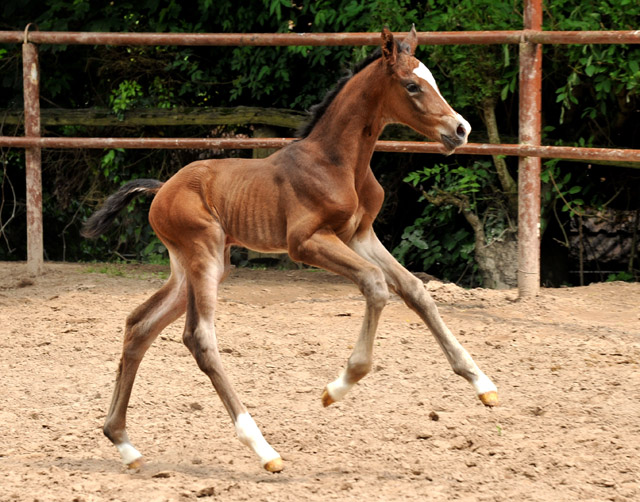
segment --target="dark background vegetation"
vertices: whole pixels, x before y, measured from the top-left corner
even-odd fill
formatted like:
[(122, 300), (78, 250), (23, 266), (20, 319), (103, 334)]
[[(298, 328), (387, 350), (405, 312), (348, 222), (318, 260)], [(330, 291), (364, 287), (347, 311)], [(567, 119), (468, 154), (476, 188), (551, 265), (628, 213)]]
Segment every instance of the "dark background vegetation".
[[(121, 120), (137, 109), (188, 107), (256, 106), (304, 111), (318, 101), (351, 64), (374, 48), (332, 47), (139, 47), (40, 45), (41, 108), (106, 108)], [(5, 0), (0, 7), (0, 30), (21, 30), (32, 21), (46, 31), (176, 32), (328, 32), (379, 31), (385, 24), (395, 31), (406, 31), (414, 22), (418, 31), (505, 30), (522, 29), (521, 0), (408, 1), (404, 0), (347, 0), (310, 2), (294, 0), (203, 0), (188, 2), (151, 0), (90, 2), (86, 0)], [(383, 241), (412, 270), (423, 271), (468, 285), (493, 285), (482, 252), (514, 241), (517, 221), (514, 212), (517, 159), (407, 154), (375, 154), (372, 165), (388, 196), (376, 228)], [(638, 213), (640, 209), (640, 171), (637, 166), (551, 160), (543, 163), (543, 282), (548, 285), (575, 284), (581, 280), (638, 279)], [(165, 179), (185, 164), (202, 157), (250, 156), (252, 151), (43, 150), (44, 236), (46, 259), (74, 261), (128, 259), (157, 262), (167, 257), (146, 222), (145, 201), (133, 203), (110, 234), (94, 242), (81, 239), (78, 227), (105, 197), (129, 179), (147, 177)], [(640, 135), (640, 50), (633, 45), (544, 46), (543, 112), (544, 144), (637, 148)], [(517, 142), (517, 45), (420, 47), (417, 56), (431, 68), (445, 98), (473, 124), (472, 142)], [(544, 30), (636, 30), (640, 7), (635, 0), (545, 1)], [(26, 259), (24, 156), (22, 149), (0, 150), (0, 261)], [(46, 127), (43, 136), (205, 137), (255, 134), (255, 126), (240, 124), (232, 126)], [(0, 134), (23, 135), (22, 126), (4, 124), (3, 111), (22, 108), (21, 46), (0, 44)], [(515, 260), (505, 246), (499, 261)], [(406, 136), (403, 129), (391, 128), (389, 135)], [(279, 129), (277, 135), (292, 136), (293, 130)]]

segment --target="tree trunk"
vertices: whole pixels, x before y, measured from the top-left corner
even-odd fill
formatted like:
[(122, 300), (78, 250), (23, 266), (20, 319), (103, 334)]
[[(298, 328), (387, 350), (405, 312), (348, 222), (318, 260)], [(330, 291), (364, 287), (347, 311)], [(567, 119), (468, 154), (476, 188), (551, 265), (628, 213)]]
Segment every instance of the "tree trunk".
[(475, 241), (475, 260), (483, 280), (483, 286), (492, 289), (509, 289), (517, 286), (517, 256), (518, 252), (516, 234), (512, 232), (505, 232), (500, 240), (496, 239), (488, 244), (484, 230), (483, 223), (475, 213), (469, 210), (464, 210), (463, 214), (474, 231)]
[(516, 233), (506, 233), (501, 240), (495, 240), (479, 249), (476, 243), (476, 262), (483, 278), (483, 286), (493, 289), (509, 289), (517, 287), (517, 256), (518, 254)]
[(475, 260), (481, 275), (484, 287), (494, 289), (509, 289), (517, 286), (517, 234), (513, 232), (505, 232), (500, 240), (496, 239), (487, 245), (483, 223), (475, 212), (470, 209), (468, 198), (464, 196), (457, 196), (440, 190), (437, 195), (433, 196), (423, 191), (423, 195), (427, 201), (437, 206), (451, 204), (458, 207), (474, 232), (475, 246)]
[[(517, 184), (509, 172), (503, 156), (493, 155), (492, 158), (503, 190), (507, 197), (510, 214), (513, 219), (518, 215), (518, 201)], [(490, 144), (500, 144), (501, 142), (495, 113), (496, 99), (486, 99), (483, 103), (483, 109), (482, 107), (484, 121), (487, 129)]]

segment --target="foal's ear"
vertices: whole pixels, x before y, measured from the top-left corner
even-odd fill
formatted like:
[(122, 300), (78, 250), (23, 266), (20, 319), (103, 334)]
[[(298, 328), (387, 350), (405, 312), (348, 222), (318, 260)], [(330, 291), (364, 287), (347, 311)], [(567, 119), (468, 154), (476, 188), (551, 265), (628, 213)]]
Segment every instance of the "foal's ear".
[(403, 41), (403, 44), (405, 44), (409, 47), (411, 56), (413, 56), (416, 48), (418, 44), (418, 40), (417, 33), (415, 29), (415, 24), (413, 24), (410, 31)]
[(389, 31), (387, 27), (384, 27), (381, 34), (382, 39), (382, 43), (381, 47), (383, 59), (387, 65), (392, 66), (395, 64), (397, 57), (397, 48), (394, 39), (393, 34)]

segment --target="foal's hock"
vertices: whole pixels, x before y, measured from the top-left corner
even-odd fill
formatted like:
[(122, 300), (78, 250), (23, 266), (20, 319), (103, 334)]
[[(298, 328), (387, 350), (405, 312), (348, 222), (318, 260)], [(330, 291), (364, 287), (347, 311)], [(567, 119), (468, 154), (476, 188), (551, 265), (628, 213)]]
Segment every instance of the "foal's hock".
[(367, 301), (363, 323), (352, 353), (340, 375), (324, 389), (321, 400), (325, 407), (339, 400), (371, 369), (373, 344), (379, 317), (392, 289), (423, 319), (443, 350), (454, 371), (470, 382), (485, 406), (498, 405), (497, 388), (479, 368), (443, 322), (434, 303), (421, 282), (398, 263), (379, 241), (371, 226), (380, 209), (384, 194), (369, 165), (377, 138), (388, 123), (402, 123), (443, 144), (448, 153), (466, 143), (471, 126), (445, 102), (428, 68), (413, 56), (418, 41), (414, 28), (401, 43), (386, 28), (382, 33), (382, 47), (357, 67), (353, 75), (342, 80), (314, 110), (313, 118), (298, 140), (265, 159), (230, 159), (197, 161), (183, 168), (165, 183), (153, 180), (135, 180), (121, 187), (86, 223), (82, 233), (90, 238), (100, 235), (132, 198), (140, 194), (156, 194), (149, 212), (149, 222), (170, 253), (171, 275), (164, 286), (126, 318), (124, 345), (112, 401), (104, 426), (104, 434), (114, 443), (127, 467), (136, 467), (142, 463), (142, 455), (131, 445), (126, 430), (126, 412), (136, 372), (143, 356), (161, 330), (186, 312), (183, 340), (202, 370), (207, 374), (235, 424), (239, 439), (253, 450), (266, 470), (276, 472), (283, 469), (281, 457), (267, 442), (233, 388), (220, 362), (214, 322), (218, 286), (229, 272), (229, 247), (237, 245), (265, 252), (287, 252), (295, 260), (340, 274), (355, 282)]

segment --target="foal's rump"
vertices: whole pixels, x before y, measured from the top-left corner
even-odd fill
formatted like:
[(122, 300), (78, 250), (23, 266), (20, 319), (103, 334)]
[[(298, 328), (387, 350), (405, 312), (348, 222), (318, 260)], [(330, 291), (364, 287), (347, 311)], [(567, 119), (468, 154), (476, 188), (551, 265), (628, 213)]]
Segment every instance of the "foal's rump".
[(167, 244), (185, 240), (191, 234), (213, 226), (222, 232), (227, 245), (235, 244), (261, 251), (286, 251), (286, 220), (281, 202), (283, 190), (283, 181), (276, 167), (267, 159), (211, 159), (194, 162), (182, 168), (166, 182), (150, 179), (139, 179), (128, 182), (107, 198), (103, 205), (83, 225), (81, 233), (86, 238), (96, 238), (105, 233), (120, 212), (136, 197), (142, 195), (155, 195), (149, 214), (149, 220), (158, 237)]

